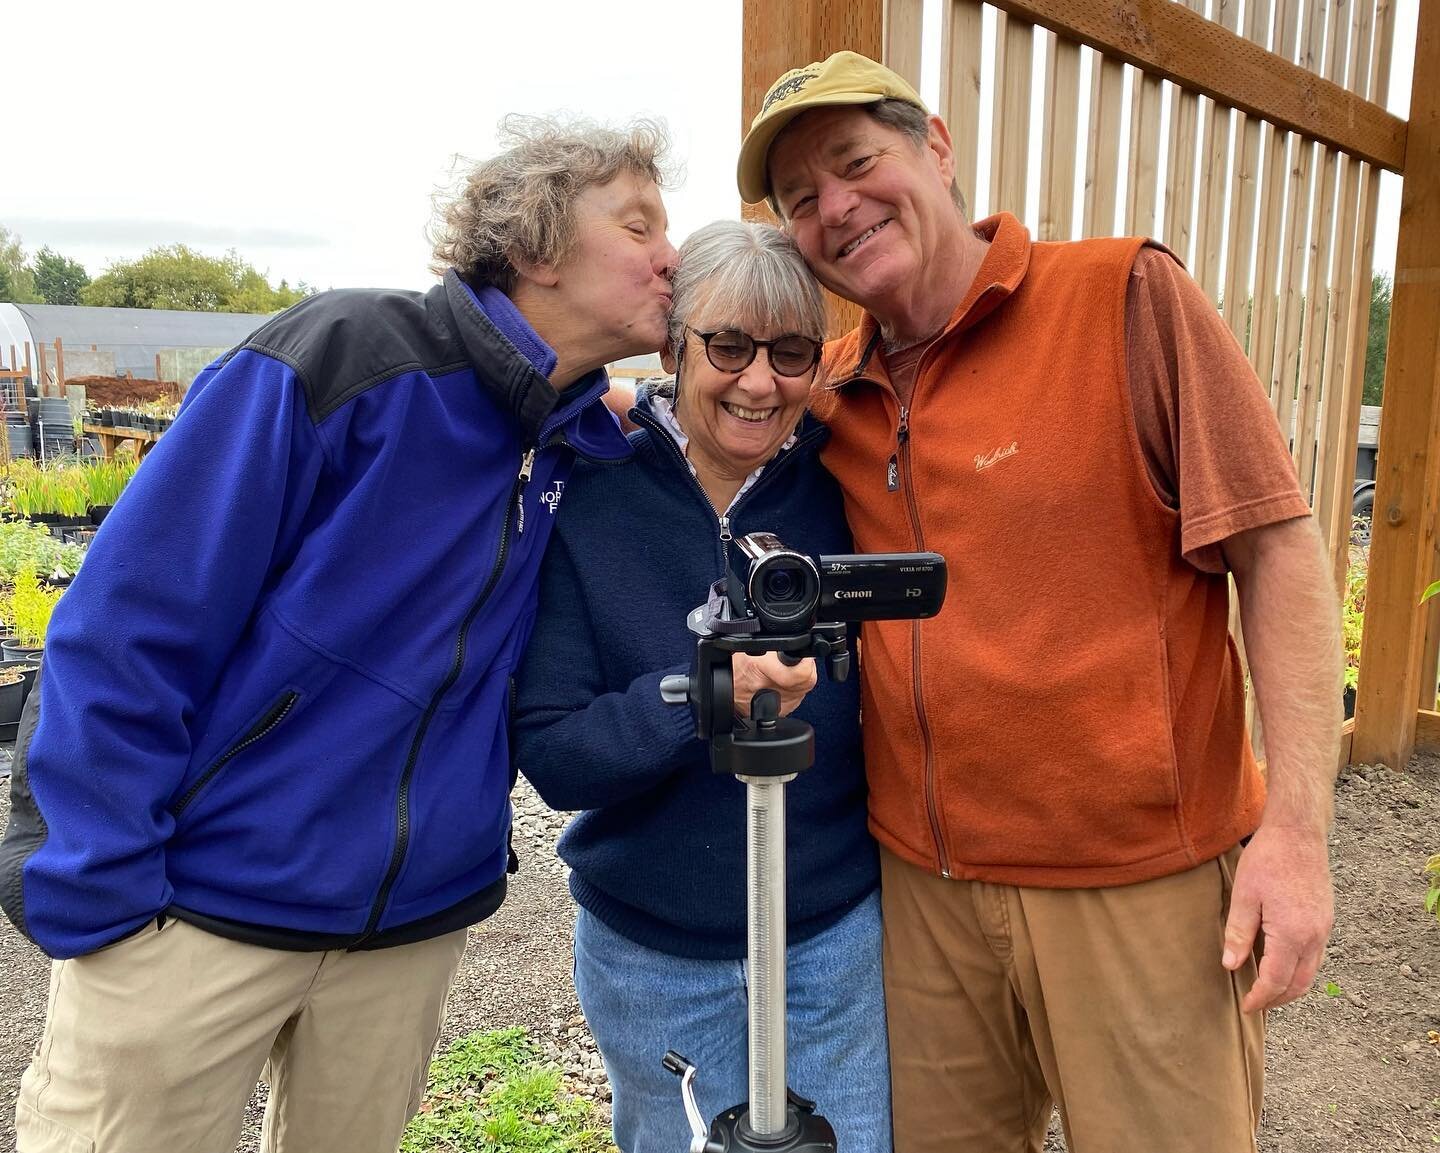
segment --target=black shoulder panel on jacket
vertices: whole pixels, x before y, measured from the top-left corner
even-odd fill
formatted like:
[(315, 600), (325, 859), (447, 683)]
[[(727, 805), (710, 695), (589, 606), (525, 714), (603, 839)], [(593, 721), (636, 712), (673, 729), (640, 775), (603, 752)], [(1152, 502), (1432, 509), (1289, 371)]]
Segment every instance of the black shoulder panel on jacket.
[(395, 290), (346, 289), (329, 291), (303, 300), (270, 320), (234, 351), (253, 350), (283, 362), (295, 372), (304, 391), (311, 419), (318, 423), (349, 400), (377, 384), (407, 372), (422, 371), (433, 376), (470, 367), (465, 347), (453, 326), (442, 285), (424, 293)]
[(18, 930), (33, 941), (25, 916), (23, 885), (24, 867), (31, 856), (43, 846), (48, 835), (48, 827), (30, 788), (28, 780), (28, 749), (38, 724), (41, 688), (38, 676), (20, 718), (12, 764), (10, 791), (11, 805), (9, 819), (0, 848), (0, 906)]

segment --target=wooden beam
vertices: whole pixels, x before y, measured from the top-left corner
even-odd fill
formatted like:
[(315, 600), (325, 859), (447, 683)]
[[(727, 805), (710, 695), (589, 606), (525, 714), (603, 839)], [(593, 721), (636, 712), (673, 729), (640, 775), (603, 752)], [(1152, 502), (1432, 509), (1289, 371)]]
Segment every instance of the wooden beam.
[[(785, 72), (847, 48), (878, 60), (883, 59), (885, 18), (883, 0), (849, 0), (844, 4), (821, 0), (744, 0), (742, 20), (742, 100), (741, 133), (747, 131), (770, 85)], [(830, 335), (839, 336), (859, 324), (861, 309), (826, 292)], [(742, 213), (747, 219), (770, 219), (768, 209), (762, 206), (747, 206)]]
[(1040, 25), (1239, 110), (1397, 172), (1404, 168), (1406, 159), (1406, 123), (1381, 107), (1278, 56), (1171, 0), (993, 0), (997, 8)]
[(1440, 480), (1440, 3), (1427, 0), (1419, 8), (1408, 137), (1402, 196), (1380, 442), (1354, 747), (1355, 759), (1404, 766), (1414, 746), (1425, 620), (1417, 604), (1431, 563)]
[(1337, 772), (1352, 763), (1351, 755), (1354, 729), (1354, 721), (1352, 717), (1343, 723), (1341, 733), (1340, 750), (1338, 759)]

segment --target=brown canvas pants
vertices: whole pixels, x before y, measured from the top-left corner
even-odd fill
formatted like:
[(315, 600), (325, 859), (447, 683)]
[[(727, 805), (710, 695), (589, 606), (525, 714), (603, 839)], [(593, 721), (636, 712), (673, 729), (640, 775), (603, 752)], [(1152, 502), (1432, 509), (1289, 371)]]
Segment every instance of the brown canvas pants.
[(263, 1068), (270, 1090), (260, 1148), (268, 1153), (394, 1153), (406, 1122), (421, 1103), (428, 1062), (438, 1036), (448, 989), (465, 946), (464, 929), (422, 943), (368, 952), (287, 952), (227, 940), (171, 919), (82, 958), (53, 963), (45, 1031), (22, 1081), (16, 1108), (17, 1153), (233, 1153), (240, 1135), (244, 1110)]
[(1240, 1012), (1240, 1002), (1255, 978), (1254, 959), (1232, 976), (1219, 961), (1238, 846), (1222, 857), (1175, 876), (1127, 886), (1093, 890), (1047, 890), (943, 879), (881, 850), (885, 979), (891, 1052), (896, 1153), (1040, 1153), (1053, 1102), (1060, 1107), (1070, 1153), (1240, 1153), (1254, 1150), (1262, 1097), (1264, 1016)]

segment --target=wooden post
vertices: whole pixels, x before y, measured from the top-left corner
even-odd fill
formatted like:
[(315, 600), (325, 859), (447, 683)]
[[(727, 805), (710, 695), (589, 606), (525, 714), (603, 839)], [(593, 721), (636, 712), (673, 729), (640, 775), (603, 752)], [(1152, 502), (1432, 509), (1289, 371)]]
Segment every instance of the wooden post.
[(63, 349), (61, 337), (56, 337), (54, 342), (56, 358), (57, 384), (58, 394), (63, 397), (65, 393), (65, 379)]
[(162, 380), (161, 363), (161, 356), (158, 352), (155, 357), (155, 379), (158, 381)]
[(34, 378), (37, 398), (45, 396), (46, 352), (47, 346), (43, 344), (36, 344), (36, 350), (38, 361), (38, 372)]
[(1385, 388), (1365, 621), (1352, 760), (1404, 766), (1414, 747), (1425, 618), (1417, 603), (1431, 564), (1440, 481), (1440, 2), (1425, 0), (1419, 11)]
[[(842, 4), (827, 0), (744, 0), (742, 34), (742, 134), (747, 131), (770, 85), (783, 73), (846, 48), (879, 60), (883, 59), (885, 18), (883, 0), (855, 0)], [(827, 293), (831, 336), (838, 336), (859, 324), (861, 309)], [(768, 209), (763, 205), (745, 206), (741, 214), (747, 219), (770, 220)]]

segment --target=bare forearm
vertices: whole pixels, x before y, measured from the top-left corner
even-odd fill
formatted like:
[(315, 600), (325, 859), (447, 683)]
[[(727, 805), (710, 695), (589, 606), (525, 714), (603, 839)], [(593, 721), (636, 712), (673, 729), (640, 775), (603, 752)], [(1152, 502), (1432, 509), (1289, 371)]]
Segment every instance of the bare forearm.
[(1320, 537), (1312, 517), (1260, 528), (1225, 543), (1225, 550), (1237, 582), (1246, 652), (1260, 716), (1267, 764), (1267, 801), (1263, 819), (1264, 824), (1322, 831), (1329, 826), (1341, 728), (1341, 651), (1338, 604), (1329, 576)]

